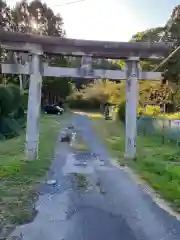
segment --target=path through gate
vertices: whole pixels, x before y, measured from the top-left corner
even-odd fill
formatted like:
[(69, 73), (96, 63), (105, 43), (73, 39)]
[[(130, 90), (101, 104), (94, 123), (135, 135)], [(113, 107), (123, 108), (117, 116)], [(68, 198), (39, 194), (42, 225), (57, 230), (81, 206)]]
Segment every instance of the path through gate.
[[(138, 86), (138, 80), (161, 80), (161, 72), (141, 72), (139, 63), (141, 59), (162, 59), (168, 55), (170, 51), (170, 45), (167, 43), (150, 43), (138, 42), (134, 43), (128, 42), (116, 42), (96, 41), (82, 40), (45, 36), (40, 36), (0, 30), (0, 43), (2, 48), (12, 52), (24, 52), (31, 56), (31, 60), (24, 65), (15, 63), (1, 63), (2, 73), (13, 74), (21, 74), (30, 75), (27, 122), (26, 141), (26, 145), (25, 150), (28, 160), (33, 160), (37, 158), (38, 153), (39, 131), (39, 127), (38, 123), (40, 114), (41, 92), (42, 82), (42, 76), (65, 77), (92, 79), (103, 79), (122, 80), (126, 80), (126, 126), (125, 149), (125, 157), (131, 159), (135, 157), (136, 153), (136, 133), (137, 129), (136, 124), (137, 100)], [(42, 62), (42, 58), (43, 54), (51, 54), (67, 56), (81, 57), (81, 63), (80, 68), (58, 67), (49, 66), (47, 62)], [(92, 58), (123, 59), (126, 63), (126, 70), (115, 70), (93, 69), (92, 66)]]

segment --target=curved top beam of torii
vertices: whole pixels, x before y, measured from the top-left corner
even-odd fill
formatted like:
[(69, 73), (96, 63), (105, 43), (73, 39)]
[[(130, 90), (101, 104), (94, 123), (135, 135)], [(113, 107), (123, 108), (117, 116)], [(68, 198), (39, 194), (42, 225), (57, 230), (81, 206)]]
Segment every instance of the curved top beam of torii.
[(15, 51), (30, 51), (31, 45), (36, 44), (40, 45), (44, 53), (65, 55), (70, 56), (78, 56), (89, 55), (93, 57), (103, 58), (120, 59), (125, 59), (129, 57), (134, 56), (141, 58), (139, 59), (160, 58), (165, 57), (170, 53), (171, 44), (167, 43), (160, 43), (138, 42), (118, 42), (86, 40), (75, 39), (63, 38), (51, 36), (42, 36), (17, 32), (4, 31), (3, 29), (0, 29), (0, 42), (2, 47), (6, 49), (10, 49)]

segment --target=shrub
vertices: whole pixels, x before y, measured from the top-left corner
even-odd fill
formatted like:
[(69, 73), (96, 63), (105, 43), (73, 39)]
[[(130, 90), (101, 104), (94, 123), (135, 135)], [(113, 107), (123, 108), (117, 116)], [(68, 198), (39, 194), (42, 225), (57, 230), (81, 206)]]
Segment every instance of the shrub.
[(124, 101), (119, 105), (118, 109), (118, 113), (119, 119), (123, 122), (125, 122), (125, 116), (126, 106), (126, 102)]
[(157, 116), (160, 112), (161, 111), (160, 106), (157, 106), (147, 105), (144, 111), (146, 115), (153, 116)]
[(0, 116), (3, 117), (7, 116), (12, 113), (16, 111), (19, 107), (21, 103), (21, 98), (20, 91), (18, 87), (14, 85), (6, 85), (8, 86), (1, 85), (0, 88)]
[(95, 101), (90, 100), (92, 101), (84, 99), (83, 99), (72, 99), (68, 101), (68, 104), (70, 108), (85, 110), (91, 110), (98, 109), (100, 108), (100, 104), (99, 102), (94, 100)]
[(4, 117), (9, 115), (11, 112), (13, 100), (13, 95), (12, 91), (3, 85), (0, 85), (0, 117)]
[(5, 118), (1, 118), (0, 123), (0, 133), (6, 138), (11, 138), (15, 136), (18, 136), (20, 133), (22, 129), (21, 125), (14, 119), (9, 117)]
[(0, 140), (13, 137), (19, 135), (22, 129), (25, 125), (25, 118), (24, 111), (21, 105), (22, 105), (22, 96), (21, 96), (19, 87), (18, 87), (14, 85), (10, 85), (4, 86), (5, 85), (0, 85)]
[(22, 98), (22, 105), (23, 109), (27, 110), (28, 106), (28, 91), (24, 91), (24, 92), (21, 98)]
[(20, 91), (20, 88), (18, 86), (14, 85), (10, 84), (12, 85), (7, 85), (7, 89), (10, 91), (11, 91), (13, 98), (12, 100), (10, 112), (12, 113), (16, 111), (17, 111), (17, 110), (20, 106), (22, 102), (21, 103), (22, 99)]

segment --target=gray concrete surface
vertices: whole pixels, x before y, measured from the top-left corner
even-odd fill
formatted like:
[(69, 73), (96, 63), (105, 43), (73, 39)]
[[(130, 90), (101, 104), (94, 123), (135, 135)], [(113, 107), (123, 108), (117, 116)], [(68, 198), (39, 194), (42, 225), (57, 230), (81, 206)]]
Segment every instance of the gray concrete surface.
[[(66, 143), (58, 143), (55, 156), (47, 179), (52, 180), (56, 180), (54, 184), (43, 184), (40, 189), (40, 195), (36, 206), (38, 213), (33, 222), (16, 228), (10, 238), (17, 236), (19, 239), (32, 240), (101, 240), (175, 240), (180, 239), (180, 222), (174, 217), (159, 207), (151, 198), (144, 189), (135, 182), (124, 169), (117, 168), (111, 164), (109, 156), (103, 145), (101, 145), (94, 133), (89, 120), (86, 117), (75, 115), (72, 121), (78, 131), (83, 137), (87, 144), (89, 145), (90, 151), (82, 153), (72, 153)], [(84, 189), (80, 189), (77, 184), (77, 180), (74, 173), (85, 175), (88, 184)]]

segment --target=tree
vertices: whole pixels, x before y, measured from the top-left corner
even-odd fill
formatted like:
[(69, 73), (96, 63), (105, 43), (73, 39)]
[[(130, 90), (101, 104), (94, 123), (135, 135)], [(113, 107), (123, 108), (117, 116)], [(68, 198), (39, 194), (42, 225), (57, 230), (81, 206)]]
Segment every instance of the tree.
[(163, 27), (156, 27), (158, 28), (153, 28), (145, 30), (146, 31), (138, 32), (137, 34), (133, 35), (130, 41), (135, 42), (141, 41), (146, 42), (159, 42), (159, 41), (161, 37), (164, 32), (165, 28)]
[[(65, 32), (62, 17), (58, 14), (54, 14), (53, 10), (39, 0), (35, 0), (31, 2), (27, 2), (26, 0), (21, 0), (23, 1), (17, 3), (11, 11), (11, 25), (10, 27), (12, 31), (27, 33), (31, 33), (41, 35), (47, 35), (52, 36), (65, 37)], [(51, 78), (45, 77), (47, 78), (43, 78), (43, 94), (45, 98), (47, 98), (46, 93), (49, 94), (50, 90), (53, 99), (57, 98), (57, 92), (58, 90), (60, 95), (62, 98), (70, 93), (68, 92), (70, 79), (63, 80), (60, 78)], [(65, 57), (61, 56), (54, 56), (46, 56), (48, 63), (57, 66), (68, 66), (68, 61)], [(22, 53), (17, 55), (15, 52), (15, 61), (23, 64), (28, 61), (27, 54)], [(21, 88), (27, 81), (28, 76), (19, 76), (19, 81)], [(9, 80), (14, 83), (17, 83), (17, 78), (8, 77), (7, 81)], [(49, 87), (49, 91), (45, 90)], [(21, 80), (24, 79), (24, 81)]]
[[(151, 42), (156, 43), (154, 42), (159, 42), (160, 39), (164, 32), (165, 28), (163, 27), (156, 27), (158, 28), (153, 28), (145, 30), (146, 31), (138, 32), (137, 34), (133, 35), (130, 41), (131, 42)], [(142, 71), (150, 71), (154, 69), (160, 62), (159, 60), (143, 60), (142, 62), (141, 60), (141, 65)]]
[(53, 103), (57, 103), (62, 100), (65, 100), (67, 96), (69, 96), (71, 93), (71, 89), (72, 89), (70, 81), (68, 78), (54, 78), (56, 77), (46, 78), (46, 76), (43, 80), (43, 89), (42, 87), (43, 98), (44, 102), (55, 104)]
[[(158, 42), (163, 35), (163, 41), (167, 42), (168, 41), (172, 42), (173, 46), (172, 51), (176, 49), (180, 44), (180, 5), (179, 5), (174, 8), (174, 9), (170, 18), (167, 22), (167, 24), (163, 27), (159, 27), (151, 29), (149, 29), (143, 32), (140, 32), (136, 34), (132, 37), (131, 41), (143, 41)], [(180, 82), (180, 51), (179, 51), (170, 59), (168, 61), (160, 70), (163, 72), (162, 77), (163, 77), (163, 81), (161, 82), (165, 83), (168, 81), (169, 86), (171, 94), (169, 93), (171, 96), (167, 97), (166, 101), (170, 101), (167, 99), (170, 98), (173, 103), (173, 100), (176, 106), (179, 101), (178, 102), (177, 99), (179, 95), (178, 90), (179, 92)], [(159, 61), (143, 61), (142, 60), (141, 65), (143, 71), (149, 71), (153, 69), (157, 66), (158, 62)], [(167, 94), (165, 85), (164, 88), (161, 88), (161, 94), (163, 97)], [(147, 97), (145, 93), (145, 92), (142, 93), (144, 99), (145, 98)], [(152, 100), (156, 102), (157, 102), (157, 98), (156, 100)], [(157, 86), (158, 90), (159, 86)], [(163, 89), (164, 93), (162, 93)]]
[(1, 0), (0, 1), (0, 27), (5, 29), (6, 30), (11, 30), (10, 25), (11, 27), (12, 21), (11, 10), (7, 5), (5, 1)]
[[(6, 31), (11, 30), (10, 25), (11, 27), (12, 21), (11, 10), (3, 0), (0, 0), (0, 28), (4, 28)], [(5, 52), (3, 49), (0, 49), (0, 61), (3, 61), (4, 60)], [(5, 77), (6, 76), (2, 75), (0, 77), (0, 83), (4, 83)]]
[(29, 3), (25, 0), (20, 1), (22, 2), (17, 3), (15, 7), (12, 10), (12, 19), (13, 23), (12, 30), (27, 33), (32, 33), (40, 35), (59, 36), (64, 37), (65, 33), (62, 19), (60, 15), (55, 15), (52, 9), (50, 8), (44, 3), (38, 0), (35, 0)]
[[(168, 41), (173, 42), (173, 46), (172, 51), (176, 49), (180, 44), (180, 5), (179, 5), (175, 7), (169, 20), (166, 25), (166, 36), (164, 37), (164, 41)], [(177, 83), (172, 85), (175, 87), (175, 92), (177, 87), (178, 89), (179, 88), (180, 80), (180, 51), (179, 51), (170, 59), (168, 61), (162, 69), (164, 72), (163, 74), (164, 80), (168, 80), (170, 82), (175, 83)]]
[[(113, 70), (120, 70), (124, 68), (125, 64), (125, 62), (123, 60), (119, 59), (120, 60), (104, 59), (100, 59), (92, 58), (92, 69), (96, 69)], [(89, 85), (90, 83), (94, 83), (94, 79), (90, 79), (78, 78), (77, 80), (76, 78), (75, 84), (78, 90), (79, 88), (79, 90), (85, 85)], [(76, 68), (80, 68), (81, 64), (81, 57), (75, 57), (77, 58), (72, 57), (70, 60), (70, 67)]]
[(111, 104), (117, 104), (121, 103), (119, 102), (124, 100), (125, 94), (124, 87), (124, 83), (118, 83), (108, 80), (97, 80), (93, 83), (88, 85), (88, 86), (81, 90), (84, 99), (90, 100), (88, 101), (95, 100), (103, 104), (107, 102)]

